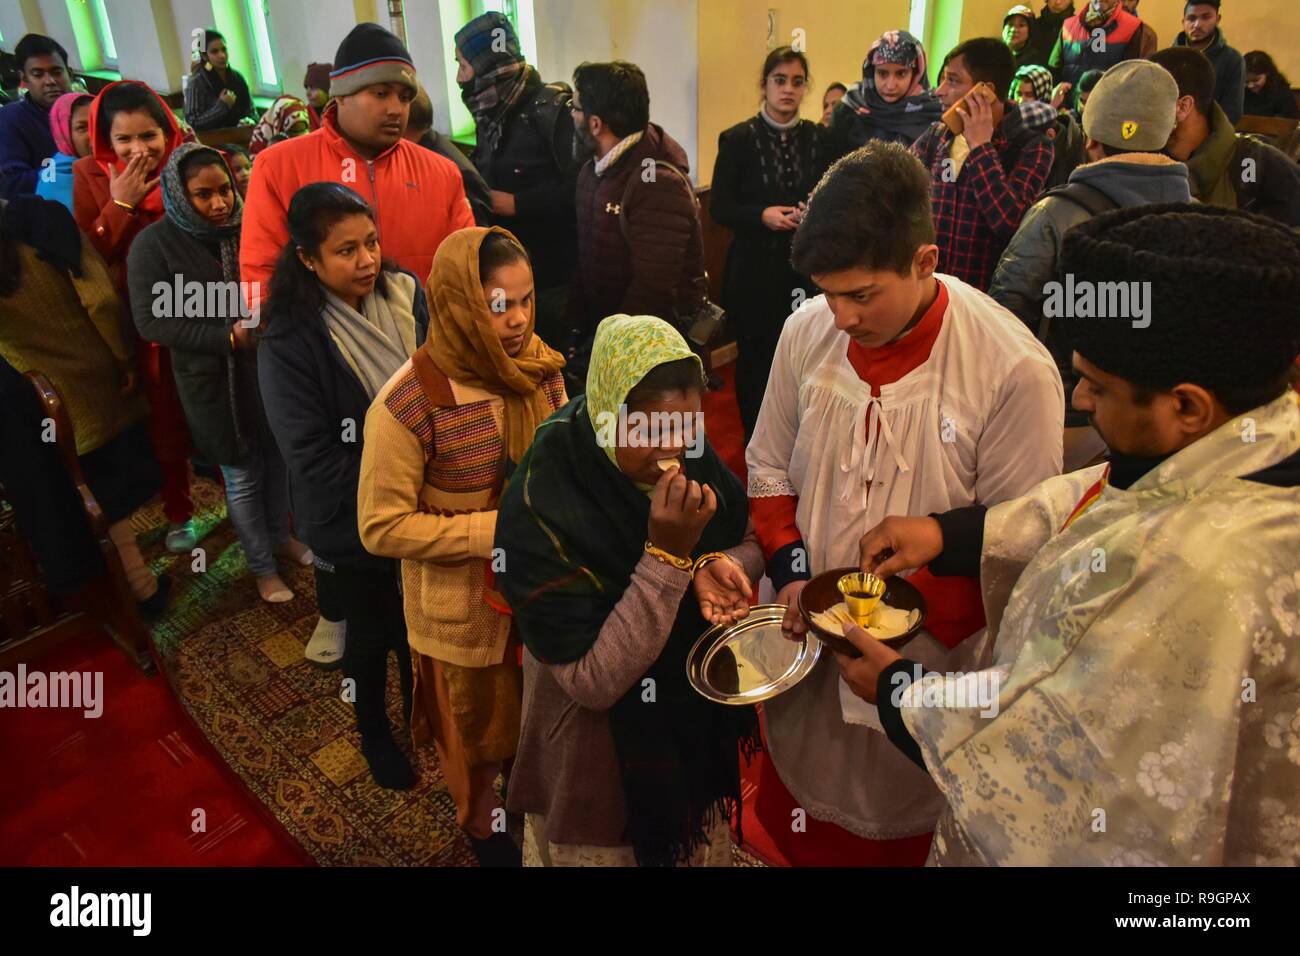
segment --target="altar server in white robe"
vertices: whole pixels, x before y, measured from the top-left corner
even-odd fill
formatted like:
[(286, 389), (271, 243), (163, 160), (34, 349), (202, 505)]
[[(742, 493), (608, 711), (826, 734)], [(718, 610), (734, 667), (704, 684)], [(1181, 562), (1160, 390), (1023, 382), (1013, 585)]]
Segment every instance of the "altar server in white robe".
[[(883, 575), (928, 561), (932, 572), (978, 574), (995, 643), (991, 667), (974, 675), (927, 673), (856, 631), (863, 658), (838, 660), (855, 691), (878, 702), (891, 740), (929, 770), (949, 803), (935, 834), (932, 861), (939, 864), (1228, 866), (1300, 864), (1300, 399), (1287, 380), (1300, 347), (1300, 239), (1274, 221), (1219, 207), (1178, 205), (1133, 208), (1095, 218), (1065, 237), (1064, 266), (1079, 283), (1144, 283), (1151, 310), (1142, 316), (1067, 319), (1080, 381), (1072, 396), (1111, 448), (1111, 463), (1046, 481), (1025, 496), (987, 509), (969, 508), (932, 518), (888, 518), (861, 541), (862, 563)], [(972, 706), (972, 688), (994, 692)]]
[[(790, 632), (804, 631), (795, 603), (808, 578), (828, 569), (857, 565), (859, 537), (888, 514), (925, 514), (977, 503), (990, 505), (1016, 497), (1062, 469), (1062, 383), (1049, 354), (1018, 319), (984, 294), (955, 278), (938, 274), (928, 172), (903, 147), (874, 142), (838, 161), (814, 192), (793, 244), (792, 264), (822, 289), (791, 315), (783, 330), (747, 459), (751, 513)], [(767, 754), (758, 790), (757, 813), (784, 854), (795, 864), (922, 864), (944, 800), (931, 779), (890, 745), (872, 708), (850, 693), (829, 655), (800, 685), (765, 704)], [(930, 667), (973, 665), (981, 658), (983, 622), (977, 585), (959, 578), (942, 581), (922, 571), (910, 579), (928, 598), (929, 626), (908, 648)]]

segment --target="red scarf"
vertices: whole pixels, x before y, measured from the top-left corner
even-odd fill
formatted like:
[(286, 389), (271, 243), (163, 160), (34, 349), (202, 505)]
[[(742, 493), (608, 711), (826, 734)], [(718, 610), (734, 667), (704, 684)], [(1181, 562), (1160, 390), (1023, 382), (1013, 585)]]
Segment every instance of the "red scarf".
[[(149, 174), (151, 178), (158, 178), (172, 152), (183, 140), (183, 135), (172, 111), (157, 93), (145, 84), (137, 81), (117, 81), (106, 86), (92, 101), (89, 114), (91, 152), (101, 169), (108, 175), (113, 168), (119, 173), (125, 170), (126, 163), (118, 158), (109, 140), (100, 138), (98, 131), (98, 118), (103, 96), (110, 90), (125, 83), (132, 83), (148, 90), (158, 101), (169, 124), (163, 128), (166, 147), (157, 167)], [(156, 183), (147, 195), (136, 204), (136, 208), (145, 211), (151, 220), (156, 220), (164, 215), (161, 191)]]

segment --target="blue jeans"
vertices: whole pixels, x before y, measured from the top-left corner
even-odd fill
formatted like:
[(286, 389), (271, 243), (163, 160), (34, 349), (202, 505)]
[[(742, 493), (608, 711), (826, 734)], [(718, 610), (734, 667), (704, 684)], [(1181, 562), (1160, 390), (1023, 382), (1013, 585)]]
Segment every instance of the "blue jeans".
[(278, 572), (274, 553), (289, 541), (289, 508), (286, 467), (272, 437), (264, 432), (248, 461), (240, 466), (220, 466), (224, 478), (229, 516), (245, 553), (250, 570), (259, 578)]

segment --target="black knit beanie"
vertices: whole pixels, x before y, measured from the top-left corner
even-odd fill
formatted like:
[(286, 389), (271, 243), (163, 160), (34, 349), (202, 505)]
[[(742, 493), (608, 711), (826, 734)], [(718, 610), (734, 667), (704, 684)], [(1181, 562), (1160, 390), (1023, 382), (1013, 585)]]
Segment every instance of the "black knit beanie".
[[(1239, 211), (1199, 204), (1173, 203), (1132, 207), (1096, 216), (1066, 233), (1060, 264), (1065, 288), (1075, 290), (1075, 307), (1059, 319), (1073, 349), (1100, 369), (1134, 383), (1163, 391), (1182, 383), (1196, 384), (1213, 391), (1265, 386), (1283, 377), (1300, 352), (1300, 236), (1277, 221)], [(1085, 290), (1099, 291), (1102, 283), (1125, 283), (1132, 300), (1126, 315), (1098, 315), (1097, 301), (1116, 301), (1113, 292), (1095, 295), (1091, 308), (1081, 297)], [(1135, 303), (1145, 303), (1145, 315), (1134, 311)]]
[(367, 86), (380, 83), (401, 83), (418, 92), (415, 68), (409, 52), (397, 36), (377, 24), (367, 22), (356, 25), (342, 41), (334, 57), (334, 68), (330, 73), (329, 89), (332, 96), (350, 95)]

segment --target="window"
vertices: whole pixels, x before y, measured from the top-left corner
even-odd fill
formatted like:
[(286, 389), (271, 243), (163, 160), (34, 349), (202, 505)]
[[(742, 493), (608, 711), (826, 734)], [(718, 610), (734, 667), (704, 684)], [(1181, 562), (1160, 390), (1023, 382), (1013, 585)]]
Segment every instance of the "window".
[(258, 89), (274, 90), (278, 94), (281, 90), (281, 86), (274, 63), (271, 45), (270, 19), (266, 0), (245, 0), (247, 14), (252, 33), (257, 85)]
[(105, 0), (90, 0), (92, 19), (100, 48), (104, 65), (114, 70), (118, 70), (118, 62), (117, 53), (105, 5)]
[(278, 96), (282, 91), (273, 53), (272, 30), (266, 0), (211, 0), (216, 29), (226, 38), (230, 65), (244, 76), (254, 97), (272, 98)]
[(913, 36), (921, 40), (923, 45), (926, 36), (927, 0), (911, 0), (910, 8), (909, 31)]
[(475, 122), (460, 96), (460, 89), (455, 79), (458, 68), (454, 47), (454, 34), (469, 21), (486, 12), (496, 11), (504, 14), (514, 27), (519, 39), (522, 53), (528, 62), (535, 64), (537, 60), (534, 5), (532, 0), (439, 0), (439, 15), (448, 55), (447, 74), (448, 101), (452, 136), (456, 140), (474, 142)]
[(117, 71), (118, 63), (116, 48), (103, 0), (65, 0), (83, 70), (88, 72)]

